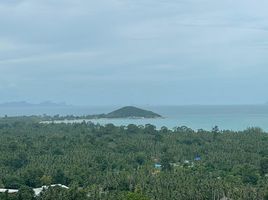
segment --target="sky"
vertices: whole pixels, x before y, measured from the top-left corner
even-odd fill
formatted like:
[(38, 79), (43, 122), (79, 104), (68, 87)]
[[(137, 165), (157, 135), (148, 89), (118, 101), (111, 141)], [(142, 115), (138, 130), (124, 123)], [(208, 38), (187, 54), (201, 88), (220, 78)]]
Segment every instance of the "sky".
[(206, 0), (78, 0), (0, 0), (0, 102), (15, 101), (41, 102), (47, 100), (77, 105), (171, 105), (206, 104), (256, 104), (268, 102), (268, 21), (268, 0), (226, 0), (222, 1)]

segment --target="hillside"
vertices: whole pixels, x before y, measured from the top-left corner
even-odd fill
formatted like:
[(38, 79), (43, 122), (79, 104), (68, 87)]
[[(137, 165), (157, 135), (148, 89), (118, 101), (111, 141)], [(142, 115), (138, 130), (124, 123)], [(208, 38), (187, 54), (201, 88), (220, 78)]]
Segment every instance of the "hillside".
[(131, 106), (127, 106), (122, 108), (121, 108), (112, 112), (107, 114), (106, 117), (111, 118), (127, 118), (134, 117), (153, 118), (157, 118), (162, 116), (151, 111), (144, 110), (136, 107)]

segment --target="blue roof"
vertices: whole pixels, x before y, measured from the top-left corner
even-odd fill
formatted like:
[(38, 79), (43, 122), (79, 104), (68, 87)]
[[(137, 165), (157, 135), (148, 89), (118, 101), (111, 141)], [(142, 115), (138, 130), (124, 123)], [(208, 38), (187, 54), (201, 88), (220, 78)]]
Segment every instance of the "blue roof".
[(201, 160), (201, 157), (200, 156), (196, 156), (194, 160), (197, 161)]
[(163, 166), (160, 164), (155, 164), (155, 168), (161, 168)]

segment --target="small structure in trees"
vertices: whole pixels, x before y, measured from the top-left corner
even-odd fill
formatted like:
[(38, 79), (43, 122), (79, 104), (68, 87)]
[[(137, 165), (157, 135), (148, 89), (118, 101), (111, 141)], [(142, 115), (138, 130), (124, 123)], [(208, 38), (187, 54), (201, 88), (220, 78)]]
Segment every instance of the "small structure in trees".
[(199, 156), (197, 156), (193, 159), (196, 161), (200, 161), (201, 159), (201, 157)]
[[(42, 191), (46, 190), (50, 187), (57, 187), (55, 186), (60, 187), (65, 189), (69, 189), (70, 188), (66, 186), (61, 184), (56, 184), (48, 186), (43, 186), (39, 188), (33, 188), (33, 190), (35, 194), (35, 196), (39, 196)], [(15, 189), (0, 189), (0, 193), (3, 193), (7, 192), (9, 194), (14, 194), (19, 192), (19, 190)]]
[(161, 169), (162, 167), (162, 165), (158, 163), (157, 163), (154, 165), (155, 169)]

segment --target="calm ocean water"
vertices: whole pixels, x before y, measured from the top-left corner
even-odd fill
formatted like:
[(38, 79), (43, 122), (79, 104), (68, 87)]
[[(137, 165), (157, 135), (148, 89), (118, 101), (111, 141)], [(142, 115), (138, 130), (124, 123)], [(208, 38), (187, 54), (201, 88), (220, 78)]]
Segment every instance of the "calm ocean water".
[[(216, 125), (221, 129), (243, 130), (249, 127), (259, 127), (267, 131), (268, 131), (268, 105), (257, 105), (223, 106), (199, 106), (141, 106), (141, 108), (148, 109), (160, 114), (165, 118), (161, 119), (106, 119), (90, 120), (93, 122), (103, 124), (112, 123), (116, 125), (127, 125), (131, 123), (139, 125), (153, 124), (158, 128), (165, 126), (169, 128), (173, 128), (177, 126), (187, 126), (194, 129), (201, 129), (211, 130), (212, 127)], [(105, 107), (47, 107), (9, 108), (0, 108), (0, 115), (2, 116), (6, 115), (10, 116), (27, 115), (40, 115), (44, 114), (53, 115), (57, 114), (64, 115), (70, 114), (77, 115), (97, 114), (110, 112), (120, 107), (107, 106)]]

